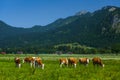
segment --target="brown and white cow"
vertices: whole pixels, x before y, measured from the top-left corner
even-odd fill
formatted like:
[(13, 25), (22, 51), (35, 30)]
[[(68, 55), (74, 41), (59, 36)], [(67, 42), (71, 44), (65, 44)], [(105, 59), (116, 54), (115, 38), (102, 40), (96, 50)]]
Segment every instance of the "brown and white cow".
[(75, 58), (69, 58), (68, 60), (68, 64), (71, 65), (72, 65), (76, 68), (77, 63), (77, 59)]
[(21, 62), (19, 57), (15, 57), (14, 60), (16, 67), (20, 67), (19, 68), (21, 67), (21, 63), (19, 62)]
[(34, 63), (35, 57), (26, 57), (23, 59), (23, 63), (29, 63), (31, 67), (32, 67)]
[(80, 58), (79, 61), (80, 64), (83, 64), (87, 66), (89, 64), (90, 60), (87, 58)]
[(68, 68), (68, 59), (66, 58), (62, 58), (58, 60), (60, 61), (60, 67), (64, 66), (63, 65), (63, 64), (67, 66)]
[(104, 65), (101, 59), (102, 58), (96, 57), (95, 57), (92, 59), (94, 67), (95, 65), (99, 65), (103, 67), (104, 67)]
[(30, 63), (34, 61), (35, 57), (26, 57), (23, 59), (23, 63), (24, 63), (27, 62), (25, 63)]
[(34, 63), (34, 67), (40, 67), (41, 66), (43, 70), (44, 68), (44, 64), (42, 63), (42, 59), (39, 57), (35, 57), (34, 61), (33, 65)]

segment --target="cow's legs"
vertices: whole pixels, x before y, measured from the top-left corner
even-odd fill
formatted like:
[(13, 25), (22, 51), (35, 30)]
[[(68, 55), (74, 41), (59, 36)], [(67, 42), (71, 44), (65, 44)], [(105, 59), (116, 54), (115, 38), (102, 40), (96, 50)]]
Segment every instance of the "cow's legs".
[(42, 64), (42, 69), (44, 69), (44, 64)]
[(63, 61), (60, 65), (61, 68), (64, 63), (63, 64)]
[(76, 68), (76, 63), (74, 63), (74, 67)]

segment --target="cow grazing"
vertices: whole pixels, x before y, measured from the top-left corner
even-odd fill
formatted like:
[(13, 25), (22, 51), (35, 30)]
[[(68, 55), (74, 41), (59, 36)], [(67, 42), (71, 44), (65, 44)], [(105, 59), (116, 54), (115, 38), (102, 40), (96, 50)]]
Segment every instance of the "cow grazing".
[(99, 65), (103, 67), (104, 67), (104, 64), (103, 64), (101, 59), (98, 57), (95, 57), (92, 59), (94, 67), (95, 65)]
[(35, 57), (26, 57), (23, 59), (23, 63), (24, 63), (27, 62), (25, 63), (30, 63), (34, 61)]
[(44, 64), (42, 63), (42, 59), (39, 57), (35, 57), (34, 66), (35, 67), (40, 67), (41, 65), (42, 69), (44, 69)]
[(69, 65), (73, 65), (76, 69), (77, 59), (76, 58), (69, 58), (68, 61)]
[(23, 63), (29, 63), (31, 67), (32, 67), (34, 63), (35, 57), (26, 57), (23, 59)]
[(21, 65), (20, 62), (21, 62), (19, 57), (15, 57), (14, 60), (14, 61), (16, 65), (16, 67), (19, 67), (20, 69)]
[(61, 62), (60, 63), (60, 67), (62, 67), (63, 64), (67, 66), (68, 66), (68, 59), (66, 58), (62, 58), (58, 60)]
[(79, 61), (80, 64), (83, 64), (87, 66), (90, 60), (87, 58), (80, 58)]

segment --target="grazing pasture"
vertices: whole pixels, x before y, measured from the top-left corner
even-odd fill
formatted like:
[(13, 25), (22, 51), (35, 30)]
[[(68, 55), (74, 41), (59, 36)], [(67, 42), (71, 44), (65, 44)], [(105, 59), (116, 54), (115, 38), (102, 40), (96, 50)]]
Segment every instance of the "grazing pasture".
[[(31, 54), (25, 55), (23, 54), (19, 55), (7, 54), (5, 55), (0, 55), (0, 80), (119, 80), (120, 74), (120, 55), (116, 55), (110, 54), (111, 55), (106, 54), (100, 55), (99, 54), (95, 55), (87, 55), (71, 54), (73, 55), (67, 54), (60, 55), (54, 54), (50, 54), (30, 55)], [(25, 63), (21, 63), (21, 68), (16, 67), (14, 61), (14, 57), (20, 57), (21, 61), (25, 56), (37, 56), (41, 57), (45, 66), (44, 70), (38, 67), (36, 68), (31, 68), (29, 64)], [(67, 58), (65, 57), (69, 58), (70, 57), (74, 57), (78, 59), (84, 57), (86, 57), (90, 59), (90, 64), (89, 62), (88, 66), (87, 66), (77, 63), (76, 68), (75, 68), (71, 66), (67, 67), (63, 65), (62, 69), (61, 67), (60, 69), (59, 59), (62, 58)], [(93, 66), (91, 59), (96, 56), (101, 57), (102, 60), (105, 65), (105, 67), (104, 68), (100, 66)]]

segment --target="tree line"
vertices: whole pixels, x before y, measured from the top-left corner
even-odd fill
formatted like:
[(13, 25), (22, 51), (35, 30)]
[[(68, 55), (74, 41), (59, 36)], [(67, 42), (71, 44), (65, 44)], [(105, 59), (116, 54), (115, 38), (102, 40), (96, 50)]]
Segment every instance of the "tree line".
[(3, 54), (1, 53), (12, 54), (54, 54), (60, 52), (62, 52), (62, 54), (72, 53), (73, 54), (104, 54), (109, 53), (107, 54), (112, 53), (119, 54), (120, 52), (120, 46), (119, 42), (118, 44), (115, 44), (110, 47), (100, 48), (88, 47), (84, 45), (80, 45), (79, 43), (69, 43), (67, 44), (62, 44), (51, 46), (37, 47), (27, 47), (13, 48), (0, 48), (0, 53)]

